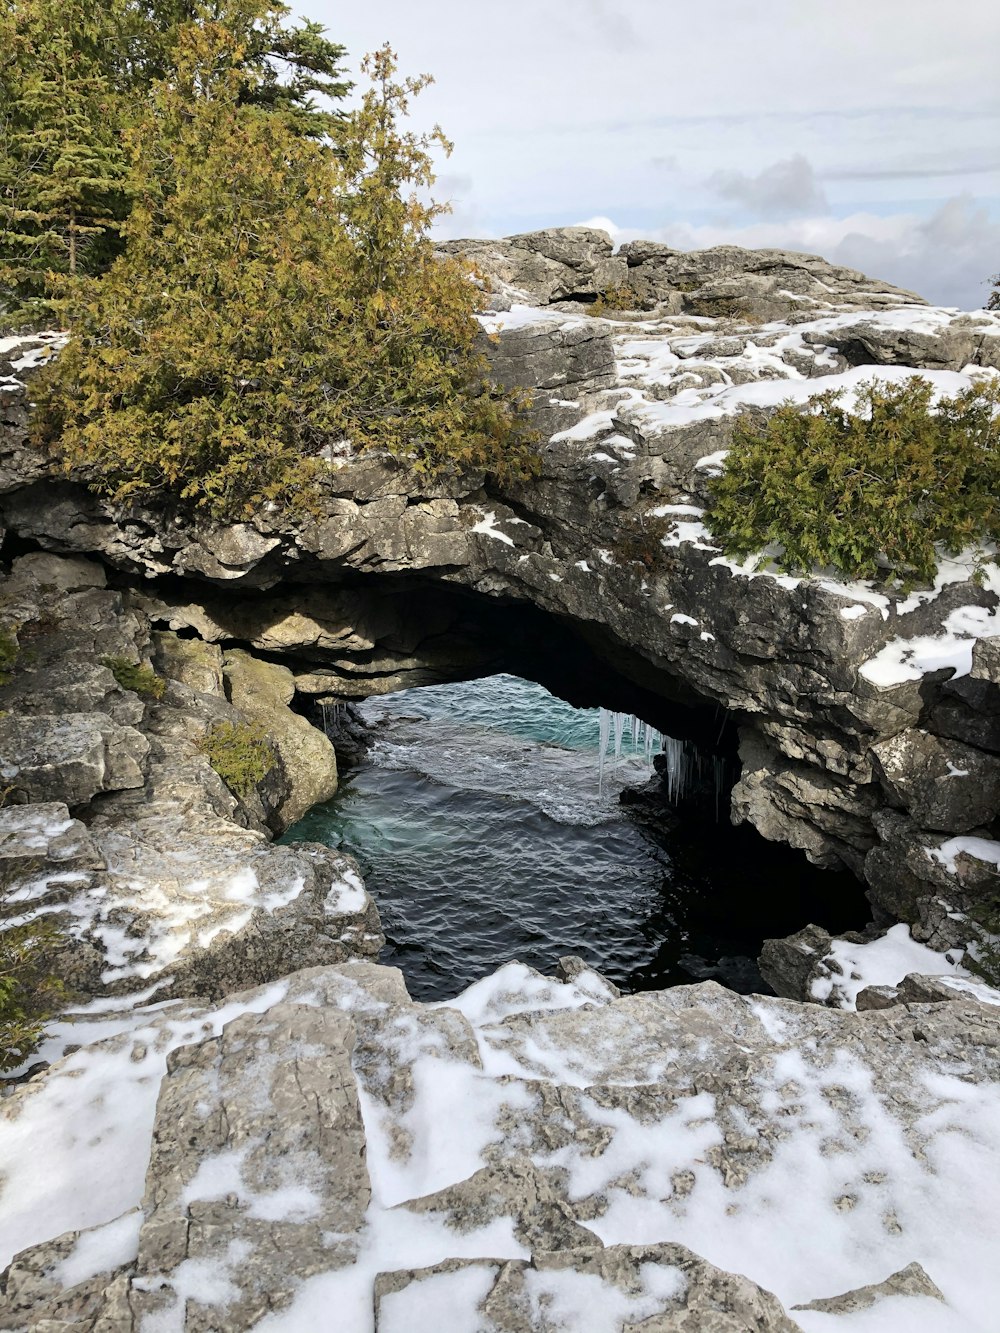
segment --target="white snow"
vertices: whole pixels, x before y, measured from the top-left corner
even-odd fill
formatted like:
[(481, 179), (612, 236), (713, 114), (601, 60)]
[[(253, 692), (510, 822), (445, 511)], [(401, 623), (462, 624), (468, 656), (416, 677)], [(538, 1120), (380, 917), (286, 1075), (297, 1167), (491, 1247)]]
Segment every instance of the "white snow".
[(53, 1269), (52, 1276), (65, 1290), (100, 1274), (111, 1272), (135, 1259), (138, 1252), (139, 1234), (143, 1213), (137, 1209), (79, 1236), (72, 1251)]
[(840, 614), (843, 619), (848, 620), (856, 620), (866, 615), (869, 609), (867, 606), (855, 604), (841, 609)]
[(488, 511), (479, 522), (470, 529), (473, 533), (482, 534), (513, 547), (515, 543), (511, 538), (496, 527), (497, 519), (494, 511)]
[(726, 449), (722, 449), (698, 459), (694, 465), (695, 469), (699, 471), (708, 471), (717, 475), (720, 474), (725, 461), (730, 451)]
[(974, 836), (964, 835), (949, 839), (937, 849), (925, 849), (929, 858), (940, 863), (953, 875), (958, 873), (957, 856), (964, 855), (993, 866), (1000, 871), (1000, 842)]
[(958, 964), (949, 962), (947, 956), (912, 939), (908, 925), (901, 923), (894, 926), (881, 938), (862, 944), (834, 939), (827, 957), (836, 963), (828, 976), (818, 977), (812, 983), (810, 993), (814, 999), (824, 1002), (835, 996), (837, 1008), (855, 1009), (858, 992), (869, 986), (896, 986), (909, 973), (932, 974), (948, 973), (967, 978), (969, 973)]
[(543, 1010), (550, 1011), (576, 1008), (595, 1003), (606, 1003), (613, 996), (603, 978), (593, 971), (584, 971), (573, 983), (565, 983), (543, 975), (517, 962), (509, 962), (494, 973), (469, 987), (455, 999), (442, 1002), (432, 1007), (459, 1009), (475, 1027), (497, 1022), (513, 1014)]
[(894, 638), (860, 667), (860, 674), (879, 688), (887, 689), (909, 681), (920, 680), (926, 673), (949, 668), (955, 678), (968, 675), (972, 668), (973, 650), (978, 639), (1000, 636), (1000, 618), (995, 609), (974, 605), (956, 608), (944, 618), (941, 634)]
[[(139, 1206), (142, 1196), (156, 1101), (170, 1050), (220, 1032), (225, 1023), (245, 1012), (263, 1012), (284, 998), (288, 985), (279, 982), (246, 1003), (233, 1002), (190, 1018), (170, 1019), (168, 1010), (138, 1011), (112, 1025), (120, 1034), (84, 1047), (64, 1059), (37, 1087), (30, 1086), (17, 1118), (0, 1123), (0, 1178), (3, 1182), (3, 1207), (0, 1211), (0, 1266), (6, 1266), (15, 1251), (66, 1232), (102, 1225)], [(45, 1144), (44, 1171), (39, 1170), (38, 1144)]]
[(483, 1324), (477, 1308), (490, 1292), (497, 1275), (497, 1265), (477, 1264), (452, 1272), (432, 1274), (412, 1283), (401, 1291), (388, 1294), (380, 1302), (379, 1333), (433, 1333), (437, 1330), (446, 1330), (450, 1333), (481, 1333)]
[(363, 911), (367, 901), (367, 894), (361, 878), (353, 870), (345, 869), (341, 876), (331, 887), (324, 901), (324, 910), (332, 915), (343, 914), (355, 914)]
[(696, 626), (699, 624), (698, 620), (688, 615), (681, 613), (676, 613), (670, 617), (670, 623)]
[(661, 541), (661, 545), (667, 548), (676, 548), (687, 543), (692, 544), (696, 549), (714, 551), (719, 549), (718, 545), (711, 541), (711, 535), (703, 523), (699, 521), (689, 521), (675, 520), (670, 531)]

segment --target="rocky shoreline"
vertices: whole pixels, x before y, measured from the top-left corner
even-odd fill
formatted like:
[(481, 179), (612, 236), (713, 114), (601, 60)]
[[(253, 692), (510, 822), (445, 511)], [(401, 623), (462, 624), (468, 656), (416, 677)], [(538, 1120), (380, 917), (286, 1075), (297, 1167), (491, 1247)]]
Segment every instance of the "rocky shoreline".
[[(55, 915), (66, 932), (55, 966), (69, 993), (29, 1078), (7, 1084), (0, 1109), (1, 1328), (24, 1330), (313, 1329), (342, 1309), (345, 1329), (390, 1331), (432, 1320), (454, 1328), (821, 1330), (870, 1309), (868, 1328), (988, 1329), (997, 1294), (987, 1241), (1000, 1216), (987, 1164), (998, 1159), (998, 994), (960, 971), (978, 907), (1000, 893), (1000, 580), (974, 581), (970, 562), (945, 562), (936, 586), (907, 595), (729, 562), (713, 547), (699, 516), (737, 415), (873, 374), (924, 371), (945, 391), (1000, 363), (1000, 318), (947, 312), (812, 257), (732, 251), (685, 255), (638, 243), (616, 256), (602, 234), (573, 229), (469, 246), (493, 287), (483, 324), (500, 378), (534, 388), (536, 421), (550, 438), (536, 483), (500, 496), (477, 478), (420, 490), (391, 459), (331, 455), (321, 516), (289, 526), (275, 513), (225, 528), (139, 507), (117, 512), (27, 445), (31, 370), (59, 345), (50, 335), (0, 345), (0, 497), (5, 544), (0, 603), (17, 662), (0, 695), (0, 758), (9, 801), (0, 811), (0, 848), (7, 920)], [(337, 786), (335, 750), (305, 714), (355, 697), (501, 670), (530, 674), (577, 702), (633, 708), (670, 734), (717, 740), (741, 765), (732, 816), (866, 881), (877, 920), (870, 934), (838, 942), (813, 927), (768, 948), (760, 966), (781, 998), (734, 995), (711, 983), (625, 997), (576, 959), (553, 980), (514, 963), (442, 1005), (413, 1003), (398, 972), (373, 963), (383, 943), (377, 912), (351, 859), (322, 846), (272, 840)], [(266, 771), (235, 790), (210, 763), (206, 734), (258, 724), (270, 738)], [(634, 308), (593, 319), (582, 307), (628, 287)]]

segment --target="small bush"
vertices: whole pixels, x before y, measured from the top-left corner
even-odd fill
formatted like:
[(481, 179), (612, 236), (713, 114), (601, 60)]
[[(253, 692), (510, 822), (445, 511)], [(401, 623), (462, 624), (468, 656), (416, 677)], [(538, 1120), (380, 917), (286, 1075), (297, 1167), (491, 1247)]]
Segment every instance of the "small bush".
[[(51, 956), (62, 940), (62, 933), (52, 922), (42, 918), (0, 929), (0, 1072), (8, 1072), (22, 1065), (36, 1048), (42, 1036), (46, 1020), (55, 1013), (64, 994), (63, 986), (51, 973)], [(0, 909), (4, 908), (10, 884), (5, 879), (0, 885)]]
[(600, 293), (596, 301), (590, 303), (585, 307), (586, 313), (594, 317), (599, 317), (610, 311), (627, 311), (640, 310), (642, 306), (642, 299), (634, 288), (629, 283), (622, 283)]
[(200, 748), (207, 757), (212, 767), (234, 794), (245, 799), (276, 765), (276, 754), (261, 723), (243, 723), (221, 722), (212, 726), (201, 741)]
[(789, 402), (778, 409), (762, 428), (745, 419), (738, 422), (724, 473), (714, 482), (706, 520), (713, 534), (730, 556), (744, 557), (774, 545), (781, 549), (776, 562), (789, 573), (830, 566), (848, 577), (896, 579), (906, 587), (935, 578), (938, 545), (952, 555), (973, 544), (1000, 539), (1000, 512), (996, 498), (1000, 484), (1000, 384), (984, 380), (931, 408), (933, 387), (917, 375), (900, 384), (874, 382), (858, 390), (855, 412), (845, 410), (836, 391), (817, 396), (804, 410)]
[(20, 649), (16, 638), (10, 628), (5, 626), (0, 626), (0, 686), (7, 684), (10, 680), (18, 659)]
[(977, 928), (973, 948), (966, 952), (963, 963), (975, 976), (992, 986), (1000, 988), (1000, 898), (992, 897), (974, 907), (969, 913), (969, 918)]
[(157, 700), (161, 699), (165, 691), (166, 683), (152, 668), (140, 663), (134, 663), (123, 657), (107, 657), (102, 660), (103, 664), (111, 670), (117, 682), (123, 689), (151, 697)]
[(639, 564), (646, 570), (652, 570), (661, 564), (664, 555), (663, 540), (673, 526), (669, 518), (640, 514), (637, 523), (625, 530), (612, 546), (612, 553), (621, 565)]

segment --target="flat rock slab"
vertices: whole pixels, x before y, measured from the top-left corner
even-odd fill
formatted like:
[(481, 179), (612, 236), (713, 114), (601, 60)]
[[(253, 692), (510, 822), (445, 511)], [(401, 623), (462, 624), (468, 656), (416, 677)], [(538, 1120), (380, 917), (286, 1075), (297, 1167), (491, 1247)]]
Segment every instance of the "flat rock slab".
[(224, 1305), (226, 1330), (248, 1329), (270, 1310), (287, 1302), (298, 1279), (353, 1263), (370, 1195), (358, 1092), (349, 1061), (355, 1026), (345, 1015), (280, 1003), (263, 1015), (245, 1015), (226, 1025), (220, 1037), (173, 1053), (157, 1109), (138, 1252), (138, 1279), (132, 1283), (131, 1304), (138, 1322), (206, 1333), (219, 1327), (218, 1305)]
[[(976, 991), (915, 985), (907, 1002), (858, 1014), (730, 993), (711, 983), (619, 998), (595, 974), (577, 969), (562, 983), (512, 963), (445, 1005), (411, 1003), (397, 971), (362, 962), (308, 970), (213, 1011), (169, 1006), (107, 1020), (123, 1030), (76, 1052), (0, 1103), (0, 1157), (6, 1213), (35, 1244), (9, 1270), (6, 1302), (19, 1301), (17, 1326), (52, 1333), (45, 1319), (75, 1308), (87, 1333), (202, 1330), (307, 1333), (332, 1325), (357, 1333), (448, 1329), (450, 1333), (627, 1333), (631, 1329), (732, 1333), (741, 1330), (822, 1333), (834, 1310), (865, 1312), (869, 1333), (896, 1333), (909, 1319), (945, 1333), (989, 1333), (1000, 1290), (992, 1242), (1000, 1217), (989, 1164), (1000, 1154), (1000, 1007)], [(16, 1144), (45, 1140), (52, 1173), (42, 1207), (41, 1187)], [(142, 1225), (127, 1220), (141, 1199)]]
[(40, 802), (60, 801), (71, 807), (86, 804), (100, 792), (137, 788), (143, 786), (143, 762), (149, 751), (149, 742), (134, 728), (117, 726), (108, 715), (92, 713), (22, 716), (9, 715), (0, 718), (0, 775), (26, 800)]
[(665, 1333), (802, 1333), (775, 1297), (744, 1277), (720, 1270), (678, 1244), (656, 1244), (536, 1253), (530, 1262), (451, 1261), (422, 1270), (380, 1274), (376, 1281), (376, 1333), (410, 1333), (414, 1330), (440, 1328), (473, 1333), (617, 1333), (636, 1328)]

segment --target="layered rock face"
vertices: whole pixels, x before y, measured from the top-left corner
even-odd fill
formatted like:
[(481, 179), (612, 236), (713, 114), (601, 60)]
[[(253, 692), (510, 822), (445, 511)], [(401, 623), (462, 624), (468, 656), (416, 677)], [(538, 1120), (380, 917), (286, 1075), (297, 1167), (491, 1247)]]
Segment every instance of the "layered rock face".
[[(154, 625), (264, 652), (291, 670), (268, 686), (283, 698), (335, 699), (506, 669), (538, 675), (548, 654), (559, 666), (545, 682), (578, 702), (603, 703), (600, 677), (630, 684), (662, 729), (705, 739), (713, 717), (739, 731), (743, 774), (733, 794), (733, 816), (797, 847), (818, 865), (845, 865), (866, 878), (882, 919), (904, 920), (943, 949), (956, 942), (955, 916), (995, 890), (1000, 762), (997, 570), (975, 582), (972, 558), (942, 561), (936, 585), (905, 597), (825, 576), (783, 578), (763, 559), (737, 566), (716, 549), (700, 520), (711, 478), (721, 467), (736, 418), (832, 388), (849, 392), (873, 377), (900, 379), (919, 371), (945, 394), (1000, 366), (1000, 319), (929, 308), (913, 296), (811, 256), (721, 248), (690, 255), (639, 242), (615, 254), (603, 233), (569, 228), (496, 242), (449, 243), (473, 257), (494, 290), (482, 325), (500, 378), (533, 388), (535, 421), (550, 435), (539, 478), (501, 496), (478, 476), (419, 486), (401, 465), (381, 456), (331, 456), (321, 517), (293, 524), (272, 513), (223, 528), (137, 507), (120, 513), (52, 470), (26, 443), (26, 376), (47, 345), (7, 347), (0, 463), (4, 524), (21, 539), (55, 551), (93, 553), (134, 585), (122, 595)], [(598, 295), (656, 307), (602, 320), (577, 313)], [(725, 317), (699, 314), (734, 291), (750, 302)]]
[[(35, 553), (16, 558), (0, 585), (4, 624), (16, 627), (18, 662), (10, 682), (0, 687), (0, 754), (6, 802), (0, 813), (0, 924), (45, 916), (62, 926), (64, 942), (54, 963), (72, 1001), (130, 1002), (134, 995), (221, 997), (232, 990), (278, 978), (297, 967), (376, 954), (383, 943), (377, 915), (351, 860), (320, 845), (274, 846), (270, 837), (337, 789), (333, 748), (323, 735), (286, 707), (288, 670), (152, 628), (142, 613), (126, 607), (121, 593), (106, 586), (105, 569), (94, 561)], [(212, 767), (203, 744), (212, 727), (245, 727), (266, 703), (274, 750), (270, 769), (259, 782), (236, 795)], [(122, 687), (113, 668), (145, 663), (156, 694)]]
[(610, 237), (603, 231), (578, 226), (537, 232), (496, 240), (458, 240), (441, 245), (441, 252), (468, 257), (491, 282), (491, 308), (499, 311), (528, 296), (533, 304), (545, 306), (598, 301), (615, 303), (616, 308), (713, 317), (744, 316), (765, 319), (838, 305), (876, 309), (924, 303), (919, 296), (869, 278), (855, 270), (832, 264), (818, 256), (780, 250), (748, 250), (729, 245), (698, 252), (683, 252), (655, 242), (634, 240), (615, 251)]

